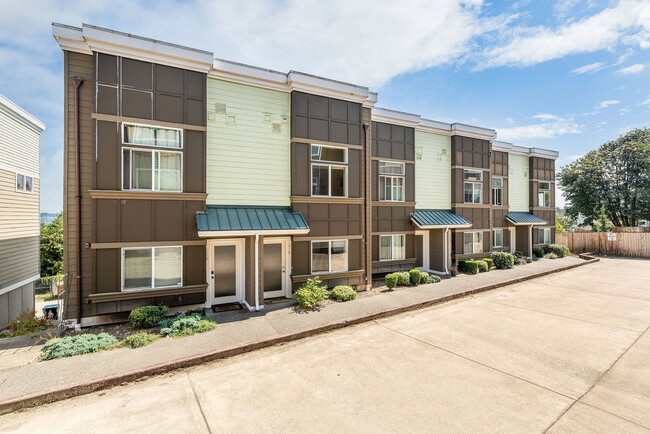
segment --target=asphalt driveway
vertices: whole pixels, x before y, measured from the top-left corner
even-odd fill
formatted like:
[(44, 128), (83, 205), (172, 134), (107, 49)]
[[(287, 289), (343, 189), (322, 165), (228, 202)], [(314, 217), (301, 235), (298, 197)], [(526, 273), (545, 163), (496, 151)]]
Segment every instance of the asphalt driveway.
[(497, 432), (650, 432), (650, 260), (604, 259), (598, 263), (426, 309), (349, 328), (128, 385), (0, 417), (0, 430), (67, 432), (73, 430), (163, 432)]

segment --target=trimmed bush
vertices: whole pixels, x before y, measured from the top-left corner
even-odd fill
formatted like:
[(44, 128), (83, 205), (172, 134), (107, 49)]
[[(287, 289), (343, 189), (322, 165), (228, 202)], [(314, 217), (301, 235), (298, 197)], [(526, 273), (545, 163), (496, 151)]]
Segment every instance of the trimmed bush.
[(197, 313), (188, 314), (182, 313), (173, 318), (164, 320), (160, 322), (161, 328), (160, 333), (165, 336), (174, 338), (187, 336), (199, 333), (210, 331), (217, 327), (217, 323), (213, 320), (207, 318)]
[(477, 261), (478, 268), (479, 272), (488, 272), (489, 268), (488, 269), (488, 264), (484, 261), (480, 260), (482, 261)]
[(421, 272), (421, 275), (419, 284), (425, 284), (429, 283), (429, 274), (426, 272)]
[(396, 274), (392, 273), (391, 274), (387, 274), (385, 277), (385, 283), (388, 288), (391, 289), (397, 286), (398, 281), (398, 277)]
[(132, 310), (129, 315), (130, 324), (135, 328), (139, 328), (143, 329), (152, 328), (158, 326), (161, 321), (165, 319), (168, 311), (168, 306), (156, 306), (150, 305), (136, 308)]
[(325, 285), (321, 286), (322, 282), (318, 277), (315, 277), (306, 281), (294, 294), (294, 299), (302, 309), (313, 309), (319, 305), (323, 301), (327, 299), (329, 294)]
[(40, 358), (44, 360), (48, 360), (57, 358), (70, 357), (76, 355), (100, 351), (109, 347), (117, 343), (117, 339), (113, 336), (107, 333), (101, 333), (97, 335), (91, 334), (84, 334), (55, 339), (46, 342), (41, 351)]
[(527, 263), (526, 259), (517, 257), (515, 260), (515, 265), (526, 265)]
[(332, 298), (339, 302), (343, 302), (353, 300), (357, 298), (357, 294), (355, 290), (351, 286), (343, 285), (335, 286), (331, 292)]
[(557, 255), (560, 258), (565, 256), (570, 253), (570, 252), (569, 248), (561, 244), (551, 244), (547, 247), (549, 247), (549, 253), (553, 253)]
[(466, 272), (465, 263), (468, 261), (464, 260), (460, 260), (458, 263), (458, 271), (462, 272)]
[(493, 261), (495, 268), (500, 269), (509, 269), (513, 267), (514, 263), (514, 256), (507, 252), (495, 252), (491, 254), (491, 258)]
[(410, 273), (407, 271), (402, 271), (396, 273), (398, 281), (397, 284), (406, 286), (410, 285)]
[(144, 332), (140, 332), (129, 336), (123, 340), (120, 344), (121, 346), (131, 348), (137, 348), (145, 346), (161, 338), (161, 335)]
[(466, 273), (473, 274), (478, 274), (479, 272), (479, 266), (478, 261), (465, 261), (464, 265), (465, 271)]
[(409, 271), (410, 283), (413, 285), (417, 285), (420, 283), (421, 277), (421, 271), (416, 269), (413, 269)]
[(556, 253), (549, 253), (545, 255), (544, 258), (551, 259), (557, 259), (558, 257)]
[(544, 249), (540, 248), (535, 248), (533, 251), (534, 256), (540, 258), (544, 256)]
[(441, 279), (439, 276), (435, 275), (430, 275), (428, 279), (428, 283), (438, 283), (442, 280)]
[(526, 257), (525, 259), (527, 263), (532, 263), (533, 261), (532, 257)]
[(483, 261), (487, 263), (488, 267), (488, 272), (493, 266), (493, 260), (489, 258), (484, 258)]
[(516, 256), (523, 256), (523, 252), (519, 251), (515, 251), (514, 254)]

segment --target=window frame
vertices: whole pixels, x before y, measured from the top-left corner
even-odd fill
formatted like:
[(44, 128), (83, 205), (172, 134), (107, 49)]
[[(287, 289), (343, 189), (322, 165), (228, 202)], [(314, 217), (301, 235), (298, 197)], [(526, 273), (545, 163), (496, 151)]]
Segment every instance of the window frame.
[[(483, 236), (483, 232), (481, 231), (474, 231), (472, 232), (464, 232), (463, 235), (463, 254), (477, 254), (484, 253), (483, 250), (484, 249), (483, 244), (484, 243)], [(472, 252), (466, 252), (465, 249), (465, 236), (468, 234), (472, 234)], [(480, 243), (481, 241), (481, 247), (480, 251), (474, 251), (474, 247), (477, 242), (479, 242), (474, 238), (478, 236), (482, 237), (481, 238)]]
[[(21, 173), (15, 172), (15, 181), (14, 185), (15, 189), (15, 192), (21, 193), (32, 194), (34, 193), (34, 187), (33, 183), (35, 178), (32, 176), (26, 175)], [(27, 190), (27, 179), (31, 179), (31, 189)], [(22, 188), (19, 188), (18, 183), (18, 178), (22, 176)]]
[[(317, 197), (340, 198), (348, 198), (349, 191), (348, 186), (348, 179), (349, 175), (348, 170), (348, 148), (344, 147), (329, 146), (316, 144), (310, 144), (310, 197)], [(328, 195), (314, 195), (313, 174), (314, 166), (328, 167)], [(313, 147), (339, 149), (344, 150), (344, 157), (345, 162), (337, 162), (326, 160), (313, 160), (311, 151)], [(332, 178), (332, 166), (344, 169), (344, 196), (332, 196), (331, 184)]]
[[(317, 144), (310, 144), (310, 161), (313, 162), (328, 164), (343, 165), (348, 165), (348, 147), (333, 146)], [(329, 160), (314, 160), (312, 151), (313, 147), (326, 148), (335, 149), (339, 149), (344, 151), (344, 161), (340, 162)]]
[[(170, 127), (166, 127), (147, 124), (138, 123), (130, 122), (122, 122), (121, 133), (121, 139), (123, 145), (136, 146), (141, 146), (151, 148), (157, 148), (179, 150), (184, 150), (184, 140), (183, 129)], [(127, 126), (145, 127), (149, 128), (171, 130), (179, 131), (180, 132), (179, 136), (180, 146), (176, 147), (150, 145), (128, 142), (126, 140), (126, 135), (125, 131)]]
[[(546, 208), (551, 207), (551, 181), (538, 181), (538, 206)], [(540, 184), (547, 184), (549, 188), (542, 188)], [(548, 205), (546, 205), (546, 198), (548, 198)]]
[[(503, 235), (503, 229), (494, 229), (493, 232), (493, 247), (496, 248), (502, 248), (504, 247), (503, 240), (504, 240)], [(499, 245), (496, 244), (496, 233), (499, 232), (500, 232), (501, 236), (501, 244)]]
[[(380, 202), (405, 202), (405, 188), (406, 184), (405, 173), (405, 162), (381, 160), (378, 163), (378, 174), (379, 178), (378, 187), (378, 197)], [(401, 168), (401, 174), (387, 173), (382, 175), (381, 168), (382, 163), (398, 164)], [(385, 195), (385, 189), (382, 189), (382, 178), (386, 180), (387, 183), (390, 178), (390, 199), (386, 198), (382, 199), (382, 190)], [(394, 198), (394, 188), (400, 188), (402, 199), (398, 200)], [(402, 185), (400, 186), (396, 185), (396, 179), (402, 179)]]
[[(483, 170), (463, 169), (463, 203), (468, 204), (482, 204), (484, 199), (482, 194), (483, 188)], [(472, 201), (470, 202), (467, 201), (465, 195), (465, 188), (467, 184), (472, 184)], [(479, 180), (469, 180), (465, 177), (467, 177), (468, 173), (475, 173), (479, 174)], [(480, 187), (478, 189), (479, 193), (479, 200), (480, 201), (476, 202), (476, 197), (477, 185)]]
[[(183, 270), (184, 272), (183, 262), (184, 250), (182, 245), (169, 245), (167, 246), (135, 247), (125, 247), (121, 248), (121, 292), (134, 292), (148, 290), (174, 288), (184, 287), (183, 276)], [(147, 287), (133, 288), (125, 288), (125, 267), (126, 263), (125, 258), (125, 250), (151, 250), (152, 265), (151, 274), (151, 286)], [(159, 248), (180, 248), (180, 285), (175, 285), (155, 287), (155, 250)]]
[[(184, 178), (183, 163), (183, 152), (178, 150), (172, 151), (167, 149), (178, 149), (176, 148), (168, 148), (158, 149), (154, 147), (136, 148), (123, 146), (120, 158), (122, 159), (121, 170), (121, 191), (133, 191), (146, 192), (179, 193), (184, 191), (183, 178)], [(155, 188), (155, 170), (156, 162), (155, 153), (168, 153), (180, 154), (180, 190), (162, 190)], [(132, 154), (133, 151), (138, 152), (148, 152), (152, 154), (151, 163), (152, 189), (138, 189), (132, 188), (133, 161)], [(129, 151), (130, 155), (129, 160), (129, 176), (128, 180), (129, 184), (129, 188), (124, 188), (124, 151)]]
[[(406, 259), (406, 234), (387, 234), (385, 235), (379, 235), (379, 261), (383, 262), (385, 261), (389, 261), (402, 260)], [(381, 237), (391, 237), (391, 259), (381, 259)], [(403, 257), (395, 258), (395, 243), (394, 241), (395, 237), (403, 237), (404, 243), (403, 241), (404, 250)]]
[[(538, 240), (537, 240), (539, 245), (547, 245), (551, 244), (551, 228), (538, 228)], [(543, 238), (542, 242), (538, 242), (540, 241), (540, 235), (541, 233), (545, 234), (541, 237)], [(546, 236), (546, 235), (548, 232), (548, 242)]]
[[(349, 271), (349, 239), (326, 239), (324, 240), (311, 240), (310, 245), (310, 275), (319, 275), (339, 273), (345, 272)], [(313, 271), (313, 244), (320, 242), (328, 242), (328, 271)], [(332, 271), (332, 255), (331, 251), (333, 242), (341, 242), (339, 241), (345, 242), (345, 270), (338, 270)]]
[[(492, 177), (491, 185), (492, 193), (492, 206), (503, 206), (504, 204), (503, 192), (504, 190), (503, 182), (503, 178), (501, 177)], [(496, 191), (500, 191), (500, 203), (496, 203)], [(494, 186), (494, 180), (500, 180), (502, 185), (498, 186)]]

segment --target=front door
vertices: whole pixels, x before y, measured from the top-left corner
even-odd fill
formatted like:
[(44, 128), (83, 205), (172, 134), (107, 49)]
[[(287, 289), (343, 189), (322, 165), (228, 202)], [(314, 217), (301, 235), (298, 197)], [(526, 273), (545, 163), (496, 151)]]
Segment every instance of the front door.
[(240, 302), (243, 297), (243, 291), (244, 279), (243, 274), (244, 252), (244, 240), (235, 239), (237, 240), (217, 240), (209, 241), (208, 247), (210, 252), (209, 263), (209, 287), (212, 304), (219, 304), (236, 302)]
[(289, 240), (282, 238), (270, 238), (264, 240), (263, 250), (263, 276), (264, 298), (286, 297), (287, 281), (288, 275), (287, 271), (288, 267), (288, 250)]

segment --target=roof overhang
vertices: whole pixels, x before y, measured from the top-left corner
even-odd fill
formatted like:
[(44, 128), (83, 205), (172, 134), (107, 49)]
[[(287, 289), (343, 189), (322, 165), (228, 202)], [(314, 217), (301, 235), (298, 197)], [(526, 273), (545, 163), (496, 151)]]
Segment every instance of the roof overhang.
[(412, 217), (411, 219), (412, 221), (415, 226), (419, 229), (425, 229), (423, 230), (432, 229), (443, 229), (447, 228), (451, 229), (470, 228), (472, 227), (472, 224), (458, 225), (453, 224), (445, 225), (419, 225)]
[(410, 214), (411, 220), (416, 227), (420, 229), (453, 229), (468, 228), (472, 227), (472, 223), (466, 220), (466, 219), (450, 210), (419, 209)]
[(237, 236), (245, 236), (260, 235), (264, 236), (285, 235), (303, 235), (309, 233), (309, 229), (289, 229), (287, 230), (246, 230), (224, 231), (198, 231), (199, 237), (204, 238), (230, 237)]
[(45, 124), (29, 113), (7, 98), (0, 94), (0, 111), (29, 128), (40, 134), (40, 133), (46, 129)]
[(557, 151), (540, 148), (528, 148), (520, 146), (517, 146), (511, 143), (502, 141), (493, 141), (492, 146), (492, 150), (495, 151), (506, 152), (510, 154), (531, 157), (538, 157), (556, 160), (559, 156), (559, 152)]
[(507, 217), (506, 216), (506, 220), (510, 223), (515, 226), (523, 226), (542, 225), (546, 225), (549, 223), (545, 221), (535, 222), (516, 222), (511, 219)]

